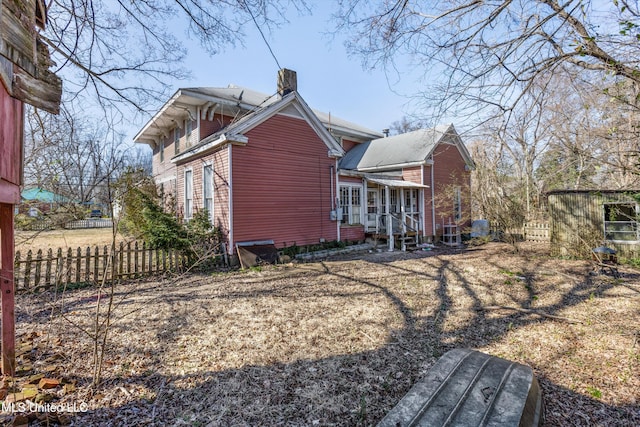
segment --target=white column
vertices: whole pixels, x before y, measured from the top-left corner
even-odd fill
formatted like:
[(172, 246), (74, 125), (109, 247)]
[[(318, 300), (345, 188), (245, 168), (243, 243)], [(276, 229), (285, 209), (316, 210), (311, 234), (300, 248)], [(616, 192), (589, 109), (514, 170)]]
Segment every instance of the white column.
[(385, 193), (386, 203), (385, 212), (387, 223), (387, 228), (389, 247), (389, 251), (394, 251), (394, 241), (393, 230), (392, 219), (390, 213), (390, 204), (391, 200), (390, 195), (390, 187), (385, 185)]

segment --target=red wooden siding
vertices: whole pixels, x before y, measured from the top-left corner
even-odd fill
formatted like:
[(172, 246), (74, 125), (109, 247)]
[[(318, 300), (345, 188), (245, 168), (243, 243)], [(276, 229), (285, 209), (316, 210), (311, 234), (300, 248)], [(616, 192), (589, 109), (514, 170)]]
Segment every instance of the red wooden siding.
[[(460, 187), (462, 202), (462, 213), (463, 221), (462, 226), (470, 226), (471, 207), (470, 192), (470, 173), (465, 170), (465, 162), (456, 146), (442, 143), (438, 145), (434, 151), (433, 156), (434, 165), (433, 166), (434, 178), (435, 202), (436, 234), (441, 234), (442, 223), (454, 222), (453, 205), (453, 193), (455, 187)], [(429, 172), (428, 167), (425, 170), (425, 176)]]
[(359, 144), (358, 142), (350, 140), (343, 138), (342, 141), (342, 147), (345, 151), (346, 152), (350, 150), (354, 147)]
[(22, 156), (22, 130), (23, 104), (9, 95), (1, 82), (0, 85), (0, 203), (15, 204), (20, 202), (19, 187), (21, 178)]
[(328, 157), (328, 148), (304, 120), (276, 115), (247, 133), (249, 141), (246, 146), (233, 146), (232, 160), (233, 190), (234, 238), (235, 242), (273, 239), (278, 247), (318, 243), (321, 238), (331, 241), (337, 238), (336, 222), (330, 220), (331, 200), (331, 166), (335, 166), (335, 160)]
[(201, 140), (208, 136), (213, 134), (217, 132), (221, 129), (226, 126), (231, 122), (233, 118), (228, 116), (218, 114), (213, 116), (213, 120), (201, 119), (200, 124), (199, 134)]

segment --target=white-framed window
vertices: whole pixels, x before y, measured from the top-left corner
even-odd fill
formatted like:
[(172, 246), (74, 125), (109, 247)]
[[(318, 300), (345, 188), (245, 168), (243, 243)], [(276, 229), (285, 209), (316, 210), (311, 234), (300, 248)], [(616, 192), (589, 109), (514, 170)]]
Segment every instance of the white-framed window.
[(340, 185), (340, 202), (342, 210), (342, 217), (341, 222), (344, 224), (362, 224), (361, 218), (362, 204), (362, 187), (355, 185)]
[(180, 153), (180, 130), (177, 126), (173, 131), (175, 152), (176, 155)]
[(191, 119), (186, 119), (185, 122), (185, 143), (186, 147), (190, 147), (192, 144), (192, 139), (193, 123)]
[(604, 222), (604, 232), (606, 240), (617, 241), (636, 241), (640, 240), (638, 222), (640, 211), (638, 205), (634, 202), (623, 202), (621, 203), (607, 203), (603, 204)]
[(404, 189), (405, 203), (405, 213), (415, 213), (419, 212), (419, 193), (417, 189)]
[(461, 190), (458, 186), (454, 191), (453, 200), (454, 217), (454, 221), (459, 222), (462, 218), (462, 203)]
[(214, 192), (214, 185), (213, 164), (205, 164), (203, 168), (203, 204), (204, 208), (208, 210), (209, 220), (213, 226), (214, 200), (213, 196)]
[(193, 215), (193, 171), (189, 169), (184, 171), (184, 189), (185, 193), (184, 202), (184, 218), (187, 220), (191, 219)]

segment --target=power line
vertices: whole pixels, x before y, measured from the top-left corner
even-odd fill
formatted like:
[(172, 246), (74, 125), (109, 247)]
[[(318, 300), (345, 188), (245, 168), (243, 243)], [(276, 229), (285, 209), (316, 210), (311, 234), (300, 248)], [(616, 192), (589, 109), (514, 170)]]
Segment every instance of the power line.
[(248, 5), (246, 1), (247, 0), (243, 0), (244, 5), (251, 17), (259, 32), (262, 37), (279, 69), (282, 69), (277, 58), (270, 45), (264, 34), (255, 17)]

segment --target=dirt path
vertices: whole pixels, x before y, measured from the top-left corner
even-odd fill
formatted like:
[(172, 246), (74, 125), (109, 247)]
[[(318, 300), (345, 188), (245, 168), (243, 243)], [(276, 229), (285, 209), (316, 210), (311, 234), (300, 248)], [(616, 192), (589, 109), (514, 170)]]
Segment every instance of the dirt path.
[(56, 395), (56, 402), (83, 402), (91, 409), (77, 417), (81, 424), (102, 425), (375, 425), (444, 352), (455, 347), (468, 347), (531, 365), (541, 382), (547, 411), (547, 425), (615, 426), (640, 425), (640, 276), (637, 271), (624, 270), (622, 280), (592, 274), (589, 263), (548, 258), (541, 247), (531, 246), (516, 255), (508, 245), (490, 244), (470, 251), (439, 250), (409, 254), (382, 252), (306, 264), (269, 267), (259, 270), (209, 275), (197, 275), (116, 286), (111, 334), (103, 372), (104, 381), (96, 394), (90, 394), (92, 341), (90, 337), (98, 296), (106, 297), (106, 290), (85, 289), (62, 295), (20, 295), (17, 310), (19, 336), (33, 345), (33, 351), (20, 359), (33, 365), (33, 372), (46, 372), (76, 386), (74, 391)]

